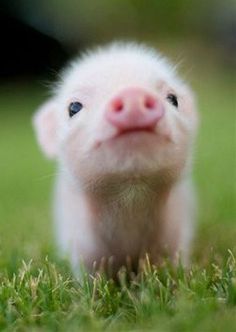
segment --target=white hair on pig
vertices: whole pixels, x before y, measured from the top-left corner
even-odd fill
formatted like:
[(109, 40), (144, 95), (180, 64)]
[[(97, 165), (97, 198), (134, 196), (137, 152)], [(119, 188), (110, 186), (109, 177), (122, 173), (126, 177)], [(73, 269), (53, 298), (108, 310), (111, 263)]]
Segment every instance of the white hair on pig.
[(74, 61), (62, 73), (62, 77), (52, 98), (39, 109), (34, 117), (34, 124), (39, 144), (48, 157), (57, 159), (58, 163), (54, 205), (55, 226), (59, 248), (63, 253), (68, 255), (74, 269), (78, 271), (82, 262), (89, 271), (103, 267), (115, 274), (120, 267), (127, 264), (127, 259), (131, 261), (134, 271), (140, 261), (147, 253), (152, 263), (157, 264), (167, 254), (174, 262), (179, 254), (185, 264), (188, 260), (195, 216), (195, 200), (191, 178), (193, 146), (196, 134), (198, 118), (192, 93), (186, 84), (178, 77), (174, 68), (168, 61), (151, 48), (133, 43), (115, 43), (86, 53)]

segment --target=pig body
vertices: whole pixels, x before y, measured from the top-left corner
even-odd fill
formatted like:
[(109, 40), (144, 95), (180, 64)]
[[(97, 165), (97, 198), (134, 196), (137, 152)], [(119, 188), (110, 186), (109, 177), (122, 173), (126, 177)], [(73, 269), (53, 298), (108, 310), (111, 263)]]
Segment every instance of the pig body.
[(69, 68), (65, 71), (52, 99), (44, 104), (35, 115), (34, 122), (39, 142), (47, 156), (58, 159), (58, 169), (55, 193), (55, 226), (60, 250), (69, 256), (74, 269), (78, 271), (81, 261), (90, 271), (103, 265), (115, 272), (123, 265), (130, 264), (135, 270), (140, 259), (149, 254), (151, 262), (158, 263), (166, 254), (174, 261), (180, 253), (183, 262), (187, 262), (193, 227), (195, 203), (191, 179), (191, 166), (193, 145), (197, 127), (197, 116), (191, 91), (176, 75), (171, 65), (153, 50), (136, 44), (121, 44), (117, 43), (94, 51), (73, 62)]

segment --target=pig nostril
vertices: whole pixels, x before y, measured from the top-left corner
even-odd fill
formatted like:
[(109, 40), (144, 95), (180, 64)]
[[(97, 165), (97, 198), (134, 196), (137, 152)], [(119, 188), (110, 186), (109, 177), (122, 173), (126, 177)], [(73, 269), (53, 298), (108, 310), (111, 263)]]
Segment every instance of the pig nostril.
[(116, 100), (115, 102), (114, 100), (113, 106), (113, 110), (116, 112), (121, 112), (123, 110), (124, 106), (123, 102), (121, 101), (123, 100)]
[(150, 97), (149, 97), (145, 99), (144, 104), (145, 108), (150, 109), (148, 110), (153, 110), (155, 108), (156, 104), (156, 103), (155, 99), (154, 99)]

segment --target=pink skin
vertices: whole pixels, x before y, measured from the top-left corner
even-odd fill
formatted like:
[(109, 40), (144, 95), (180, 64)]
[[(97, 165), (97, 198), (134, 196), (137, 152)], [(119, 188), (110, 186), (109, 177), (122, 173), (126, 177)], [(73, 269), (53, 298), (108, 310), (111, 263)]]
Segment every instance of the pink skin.
[[(104, 140), (99, 139), (95, 141), (95, 148), (99, 148), (101, 144), (107, 142), (111, 144), (111, 148), (114, 140), (121, 137), (123, 138), (128, 134), (137, 139), (140, 138), (141, 134), (148, 134), (157, 135), (156, 131), (156, 127), (161, 119), (164, 115), (164, 104), (155, 96), (141, 88), (133, 87), (129, 87), (120, 92), (108, 102), (105, 108), (104, 120), (114, 129), (114, 133), (109, 137)], [(128, 141), (129, 144), (125, 143), (127, 147), (136, 141)], [(124, 145), (123, 147), (124, 151), (126, 149)]]
[(153, 131), (158, 121), (160, 120), (164, 113), (164, 108), (160, 101), (154, 96), (147, 92), (141, 88), (127, 88), (121, 92), (109, 102), (105, 116), (108, 122), (118, 129), (119, 134), (130, 131)]
[[(149, 253), (151, 263), (159, 263), (165, 253), (175, 262), (179, 252), (184, 263), (188, 262), (195, 212), (194, 196), (191, 179), (193, 145), (197, 128), (197, 114), (191, 90), (177, 76), (171, 65), (153, 50), (133, 44), (115, 44), (107, 47), (74, 62), (62, 76), (62, 80), (53, 98), (42, 106), (35, 115), (34, 122), (39, 144), (48, 157), (58, 159), (58, 168), (54, 204), (55, 227), (60, 251), (68, 257), (75, 271), (79, 273), (81, 260), (91, 272), (96, 261), (97, 267), (104, 262), (113, 261), (113, 274), (130, 259), (137, 269), (139, 259)], [(71, 118), (68, 113), (70, 102), (79, 101), (84, 107)], [(178, 108), (167, 97), (171, 94), (175, 95), (178, 101)]]

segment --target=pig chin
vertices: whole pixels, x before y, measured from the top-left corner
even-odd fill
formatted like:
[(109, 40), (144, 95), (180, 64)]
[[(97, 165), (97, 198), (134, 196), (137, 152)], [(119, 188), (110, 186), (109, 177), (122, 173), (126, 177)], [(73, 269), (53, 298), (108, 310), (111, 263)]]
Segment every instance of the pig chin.
[(132, 145), (128, 145), (124, 150), (124, 144), (120, 140), (115, 147), (111, 144), (105, 144), (91, 154), (90, 154), (89, 158), (82, 158), (75, 163), (68, 165), (75, 178), (79, 181), (79, 184), (88, 189), (102, 190), (108, 186), (118, 185), (122, 183), (133, 183), (144, 182), (151, 185), (160, 185), (160, 183), (169, 183), (174, 181), (178, 178), (183, 166), (182, 161), (176, 158), (174, 162), (169, 157), (171, 150), (160, 150), (151, 144), (149, 147), (144, 143), (140, 149), (136, 149)]

